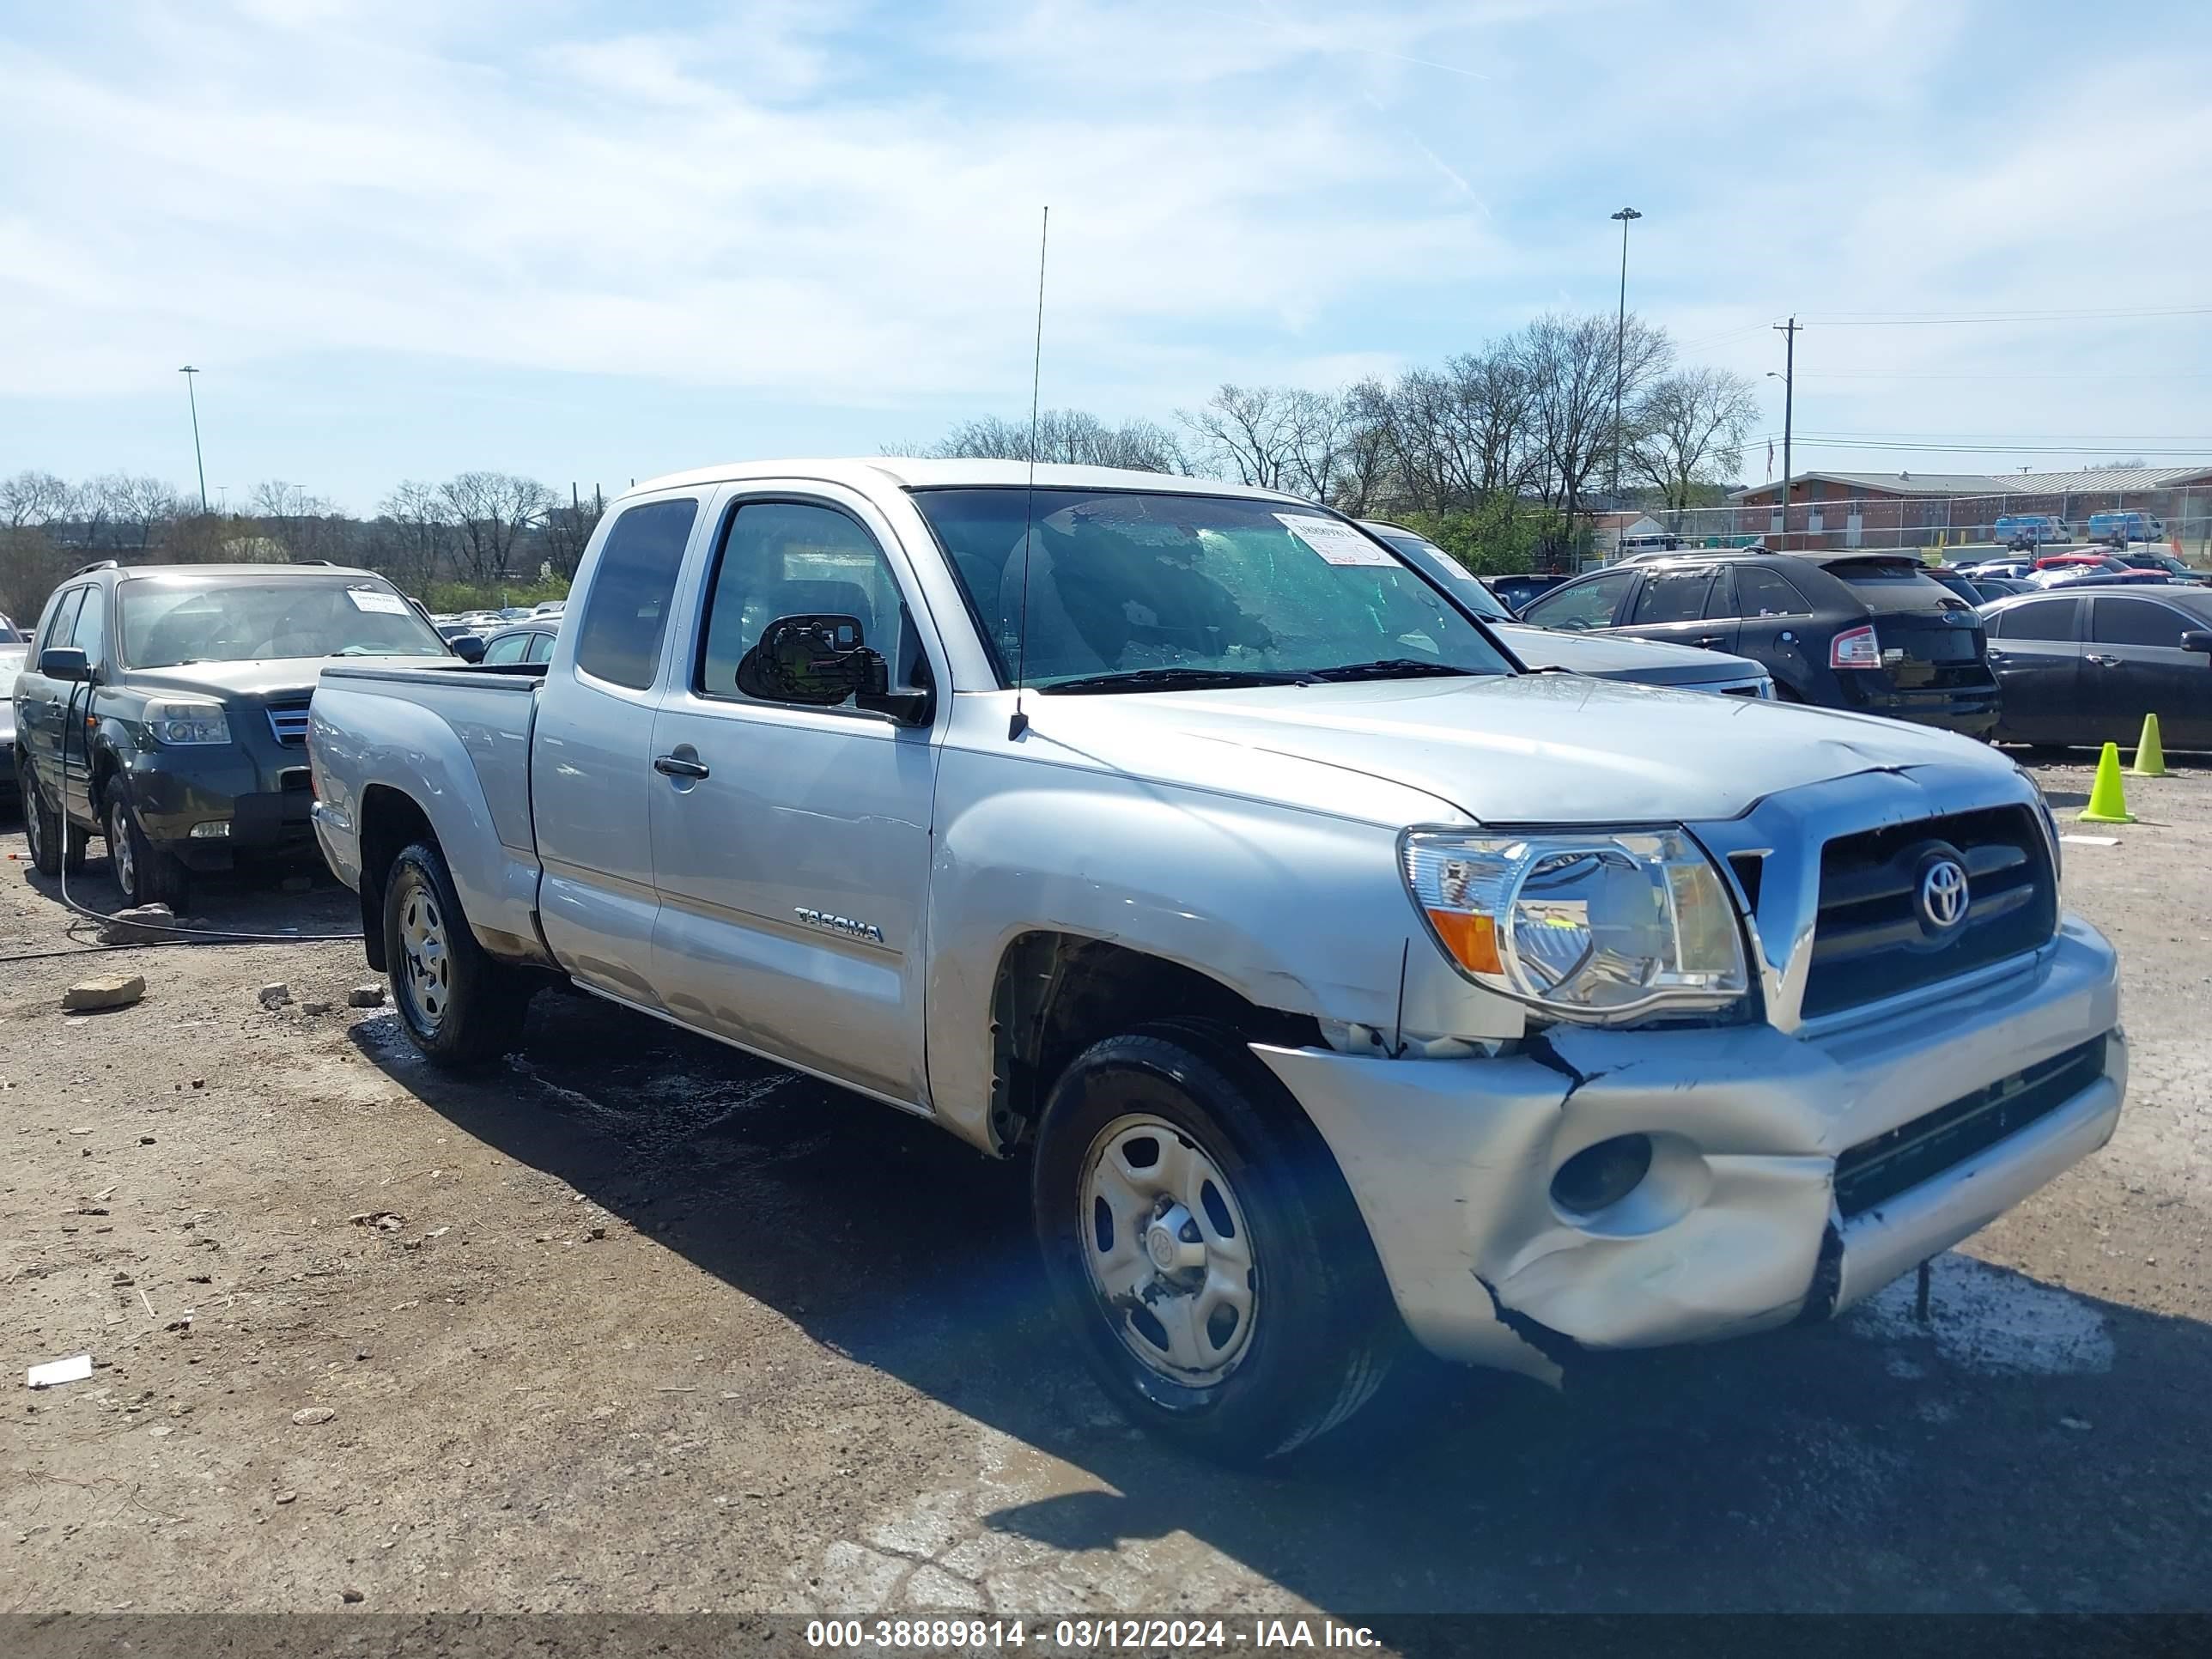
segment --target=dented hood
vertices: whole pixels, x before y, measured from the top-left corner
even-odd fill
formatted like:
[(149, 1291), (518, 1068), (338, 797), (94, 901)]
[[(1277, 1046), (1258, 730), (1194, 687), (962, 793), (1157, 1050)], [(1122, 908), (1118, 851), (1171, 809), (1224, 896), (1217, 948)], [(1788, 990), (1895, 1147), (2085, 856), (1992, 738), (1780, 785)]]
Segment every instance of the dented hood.
[[(1329, 805), (1346, 815), (1401, 820), (1409, 787), (1484, 823), (1518, 824), (1728, 819), (1777, 791), (1869, 770), (1938, 764), (2008, 776), (2015, 769), (2004, 757), (1973, 740), (1897, 721), (1756, 700), (1541, 673), (1196, 691), (1036, 697), (1031, 703), (1037, 735), (1127, 774), (1206, 788), (1231, 773), (1248, 782), (1280, 767), (1282, 799), (1312, 799), (1315, 767), (1330, 769)], [(1241, 751), (1237, 767), (1224, 766), (1224, 748)]]

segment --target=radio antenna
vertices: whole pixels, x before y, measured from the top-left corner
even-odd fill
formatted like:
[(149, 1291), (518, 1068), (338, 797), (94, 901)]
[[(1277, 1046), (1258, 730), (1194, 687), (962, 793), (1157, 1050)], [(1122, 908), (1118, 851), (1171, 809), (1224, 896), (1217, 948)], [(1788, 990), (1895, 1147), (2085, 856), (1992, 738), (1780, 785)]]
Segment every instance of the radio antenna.
[(1046, 256), (1048, 240), (1049, 206), (1042, 209), (1035, 343), (1033, 358), (1031, 426), (1029, 444), (1021, 595), (1017, 648), (1016, 702), (1009, 721), (1008, 741), (1018, 739), (1030, 725), (1023, 707), (1026, 664), (1027, 613), (1034, 531), (1034, 492), (1039, 431), (1039, 403)]

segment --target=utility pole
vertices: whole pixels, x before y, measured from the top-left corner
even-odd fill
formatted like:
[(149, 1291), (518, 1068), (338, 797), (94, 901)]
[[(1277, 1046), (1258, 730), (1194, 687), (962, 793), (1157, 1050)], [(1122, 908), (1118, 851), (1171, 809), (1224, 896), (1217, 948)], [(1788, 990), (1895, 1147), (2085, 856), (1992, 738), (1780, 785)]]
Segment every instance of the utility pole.
[(178, 371), (187, 378), (188, 398), (191, 413), (191, 422), (195, 447), (196, 467), (198, 471), (202, 513), (205, 515), (209, 509), (199, 431), (197, 422), (195, 378), (198, 371), (194, 366), (185, 365)]
[(1784, 325), (1774, 325), (1776, 331), (1785, 332), (1786, 347), (1784, 379), (1785, 384), (1785, 424), (1784, 451), (1784, 473), (1780, 497), (1783, 532), (1786, 539), (1791, 473), (1791, 441), (1794, 410), (1794, 337), (1799, 327), (1792, 315)]
[(1625, 360), (1625, 301), (1629, 223), (1643, 216), (1638, 210), (1626, 206), (1608, 216), (1622, 224), (1622, 245), (1616, 344), (1615, 425), (1611, 485), (1613, 508), (1619, 510), (1622, 426), (1621, 422)]

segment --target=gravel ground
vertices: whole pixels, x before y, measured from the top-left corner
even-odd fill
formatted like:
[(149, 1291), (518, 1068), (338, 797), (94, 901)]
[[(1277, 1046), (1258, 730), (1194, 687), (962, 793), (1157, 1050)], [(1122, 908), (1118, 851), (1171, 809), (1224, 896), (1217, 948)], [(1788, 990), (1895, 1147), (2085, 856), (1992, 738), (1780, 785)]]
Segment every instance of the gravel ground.
[[(8, 1366), (91, 1352), (91, 1380), (15, 1397), (0, 1422), (0, 1610), (1013, 1610), (1033, 1613), (1333, 1613), (1550, 1609), (2128, 1610), (2212, 1607), (2211, 1318), (2212, 1058), (2203, 1025), (2212, 976), (2212, 772), (2130, 782), (2140, 823), (2068, 849), (2068, 897), (2123, 949), (2135, 1084), (2113, 1145), (1936, 1267), (1932, 1323), (1913, 1321), (1909, 1282), (1836, 1326), (1607, 1364), (1565, 1392), (1421, 1370), (1352, 1438), (1282, 1476), (1230, 1476), (1139, 1439), (1085, 1380), (1046, 1313), (1023, 1224), (1019, 1171), (981, 1161), (925, 1124), (576, 996), (541, 996), (524, 1051), (483, 1079), (456, 1084), (417, 1066), (386, 1012), (345, 1006), (367, 974), (348, 944), (154, 949), (0, 963), (0, 1212)], [(0, 842), (0, 955), (68, 950), (82, 931), (34, 877), (13, 819)], [(313, 892), (211, 884), (199, 907), (211, 926), (344, 927), (351, 899), (319, 876)], [(144, 975), (145, 1000), (114, 1013), (64, 1015), (63, 989), (106, 970)], [(2087, 792), (2085, 767), (2042, 769), (2061, 804)], [(78, 893), (103, 909), (118, 902), (97, 858)], [(255, 989), (281, 979), (291, 1001), (266, 1011)]]

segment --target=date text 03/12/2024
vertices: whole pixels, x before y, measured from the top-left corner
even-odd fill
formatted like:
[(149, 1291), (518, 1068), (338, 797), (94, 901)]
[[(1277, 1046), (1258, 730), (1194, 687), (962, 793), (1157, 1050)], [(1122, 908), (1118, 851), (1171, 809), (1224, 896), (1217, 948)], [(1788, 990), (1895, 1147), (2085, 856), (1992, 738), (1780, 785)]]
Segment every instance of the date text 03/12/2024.
[(1378, 1647), (1381, 1641), (1369, 1627), (1323, 1620), (1254, 1618), (1235, 1620), (1214, 1620), (1074, 1619), (1044, 1621), (940, 1618), (930, 1619), (812, 1620), (805, 1627), (807, 1646), (829, 1650), (914, 1650), (1024, 1649), (1034, 1644), (1048, 1654), (1125, 1650), (1328, 1648), (1360, 1650)]

